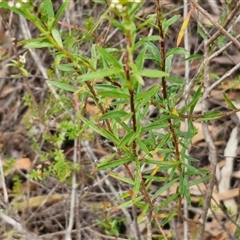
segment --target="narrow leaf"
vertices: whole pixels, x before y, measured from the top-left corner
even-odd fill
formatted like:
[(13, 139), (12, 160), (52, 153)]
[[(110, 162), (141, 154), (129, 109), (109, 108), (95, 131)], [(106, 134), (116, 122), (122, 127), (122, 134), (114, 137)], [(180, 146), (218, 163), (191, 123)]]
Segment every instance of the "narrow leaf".
[(100, 96), (114, 98), (129, 98), (129, 95), (127, 94), (116, 91), (99, 91), (98, 93)]
[(137, 222), (140, 223), (143, 218), (147, 215), (147, 211), (148, 211), (150, 205), (149, 204), (148, 202), (144, 207), (143, 211), (141, 212), (137, 219)]
[(151, 54), (151, 55), (159, 67), (160, 67), (161, 57), (160, 51), (159, 50), (156, 46), (156, 45), (151, 42), (145, 42), (144, 44), (147, 49)]
[(79, 77), (81, 79), (88, 80), (99, 79), (109, 76), (122, 72), (118, 69), (113, 69), (107, 68), (109, 69), (104, 69), (94, 72), (84, 74)]
[(186, 17), (183, 23), (178, 36), (177, 41), (177, 45), (176, 43), (177, 47), (180, 45), (180, 44), (186, 30), (191, 16), (191, 14), (193, 10), (193, 8), (191, 8)]
[(135, 199), (137, 196), (139, 192), (140, 187), (141, 175), (140, 171), (139, 170), (137, 171), (136, 172), (134, 181), (133, 194), (132, 198)]
[(47, 81), (48, 83), (54, 86), (67, 91), (71, 92), (75, 92), (77, 89), (77, 88), (73, 86), (68, 84), (55, 81)]
[(130, 145), (134, 140), (135, 139), (137, 138), (140, 133), (142, 129), (143, 128), (139, 127), (136, 132), (132, 131), (131, 131), (127, 134), (123, 138), (119, 144), (118, 147), (121, 147), (125, 145)]
[(157, 191), (153, 196), (153, 198), (155, 198), (160, 195), (165, 191), (169, 189), (170, 187), (174, 185), (174, 183), (178, 181), (179, 179), (180, 178), (175, 178), (177, 179), (174, 179), (168, 183), (166, 184)]
[(163, 23), (163, 28), (165, 36), (167, 32), (169, 27), (180, 18), (180, 15), (175, 15)]
[(44, 0), (44, 7), (43, 7), (46, 12), (47, 12), (48, 20), (52, 18), (54, 18), (54, 13), (52, 1), (46, 0)]
[(133, 204), (140, 201), (143, 197), (144, 196), (140, 196), (138, 197), (133, 201), (134, 200), (130, 200), (113, 209), (112, 212), (116, 212), (120, 210), (121, 209), (122, 209), (133, 206)]
[(131, 185), (134, 185), (134, 181), (130, 179), (119, 175), (114, 173), (109, 173), (109, 177), (110, 176), (121, 181)]
[(99, 46), (97, 46), (97, 49), (100, 54), (101, 54), (102, 58), (106, 60), (107, 61), (110, 66), (111, 64), (114, 68), (121, 69), (122, 69), (122, 64), (118, 62), (118, 60), (116, 58), (103, 48)]
[(227, 96), (224, 92), (223, 95), (224, 99), (228, 106), (232, 109), (237, 109), (233, 103)]
[(201, 59), (203, 58), (203, 55), (199, 54), (195, 54), (193, 55), (192, 55), (184, 59), (184, 61), (189, 61)]
[(62, 48), (63, 48), (63, 45), (61, 37), (59, 31), (56, 29), (52, 29), (52, 31), (51, 32), (54, 39), (58, 45)]
[(200, 178), (190, 182), (189, 184), (188, 182), (188, 187), (190, 187), (196, 185), (197, 185), (210, 179), (211, 177), (211, 175), (207, 175), (207, 176)]
[(204, 114), (204, 116), (196, 120), (199, 121), (207, 121), (217, 119), (221, 117), (222, 117), (222, 112), (218, 111), (215, 111), (211, 112)]
[(64, 13), (68, 6), (70, 2), (71, 1), (64, 1), (64, 2), (60, 7), (57, 12), (54, 20), (54, 25), (56, 28), (56, 25), (60, 19), (61, 17)]
[(125, 116), (129, 114), (128, 113), (124, 111), (118, 110), (114, 110), (116, 111), (111, 111), (106, 113), (100, 117), (100, 120), (106, 120), (104, 119), (114, 118), (112, 119), (116, 118), (120, 118)]
[(109, 162), (102, 164), (102, 163), (97, 166), (97, 169), (100, 170), (104, 170), (118, 167), (118, 166), (129, 163), (131, 160), (132, 162), (132, 158), (124, 158), (126, 159), (113, 160), (110, 162)]
[(50, 43), (46, 42), (30, 42), (24, 45), (25, 48), (37, 48), (35, 49), (41, 48), (45, 48), (52, 47), (54, 46)]
[(159, 41), (161, 38), (159, 36), (153, 35), (151, 36), (150, 36), (140, 39), (140, 41), (139, 41), (135, 44), (134, 49), (135, 51), (143, 44), (147, 42), (154, 41)]
[(169, 75), (165, 72), (158, 70), (150, 69), (152, 70), (148, 69), (144, 69), (144, 70), (139, 71), (139, 74), (146, 77), (155, 78), (160, 78), (166, 76), (167, 76)]
[(172, 48), (167, 52), (166, 56), (175, 55), (184, 54), (185, 55), (189, 55), (189, 53), (185, 48), (179, 47), (175, 47), (177, 48)]
[(143, 67), (145, 59), (146, 53), (146, 48), (147, 50), (146, 45), (140, 52), (137, 57), (136, 60), (136, 66), (138, 70), (141, 70)]

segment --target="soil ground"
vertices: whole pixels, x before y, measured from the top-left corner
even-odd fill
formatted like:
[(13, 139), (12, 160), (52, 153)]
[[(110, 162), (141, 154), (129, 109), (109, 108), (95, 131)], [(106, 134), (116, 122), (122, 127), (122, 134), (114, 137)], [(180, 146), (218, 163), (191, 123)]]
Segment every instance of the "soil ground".
[[(42, 172), (50, 167), (52, 159), (48, 159), (48, 153), (53, 151), (53, 145), (43, 139), (45, 127), (34, 111), (34, 102), (29, 96), (29, 88), (34, 97), (40, 111), (48, 117), (44, 118), (53, 135), (59, 133), (59, 121), (70, 112), (73, 105), (73, 99), (71, 94), (66, 93), (69, 109), (64, 112), (56, 110), (52, 113), (56, 100), (45, 81), (52, 75), (48, 71), (53, 61), (51, 52), (46, 50), (37, 50), (27, 54), (26, 68), (31, 74), (26, 84), (23, 78), (11, 77), (17, 70), (7, 65), (15, 58), (16, 51), (21, 55), (26, 51), (20, 46), (16, 45), (18, 41), (27, 38), (29, 33), (32, 37), (37, 37), (36, 28), (27, 22), (27, 33), (25, 22), (15, 15), (0, 9), (1, 20), (0, 27), (0, 152), (1, 161), (6, 167), (4, 177), (8, 195), (8, 202), (4, 199), (3, 184), (0, 180), (0, 205), (2, 209), (7, 210), (11, 217), (27, 229), (30, 239), (64, 239), (66, 229), (69, 222), (69, 214), (71, 195), (71, 184), (62, 182), (54, 176), (49, 176), (45, 181), (31, 181), (28, 174), (33, 169)], [(72, 239), (128, 239), (130, 228), (126, 223), (125, 218), (140, 214), (129, 208), (124, 212), (111, 212), (110, 209), (118, 204), (119, 193), (127, 190), (126, 186), (119, 184), (116, 180), (108, 178), (102, 173), (91, 174), (96, 162), (109, 154), (112, 150), (97, 134), (94, 139), (81, 139), (81, 158), (82, 164), (78, 174), (80, 181), (78, 188), (78, 206), (72, 232)], [(215, 240), (228, 239), (234, 228), (233, 217), (226, 209), (226, 201), (233, 201), (239, 208), (239, 157), (240, 153), (238, 149), (234, 154), (230, 186), (225, 192), (218, 192), (217, 183), (213, 198), (218, 205), (209, 215), (203, 240)], [(67, 24), (79, 27), (79, 34), (90, 25), (98, 20), (106, 7), (88, 0), (71, 2), (67, 13), (59, 27), (65, 29)], [(238, 115), (234, 114), (211, 122), (209, 127), (218, 151), (218, 164), (220, 171), (226, 163), (225, 151), (234, 128), (239, 125)], [(240, 95), (239, 71), (238, 69), (212, 91), (210, 98), (211, 105), (210, 109), (224, 112), (230, 110), (222, 97), (224, 92), (238, 106)], [(240, 56), (239, 49), (231, 45), (224, 54), (213, 59), (211, 66), (212, 77), (211, 81), (216, 81), (215, 76), (222, 76), (239, 62)], [(166, 48), (170, 49), (176, 45), (176, 41), (183, 18), (183, 5), (181, 0), (164, 0), (164, 13), (168, 19), (175, 14), (180, 14), (182, 18), (170, 28), (166, 41)], [(211, 36), (217, 31), (205, 18), (201, 18), (197, 24), (196, 18), (192, 18), (189, 24), (189, 44), (191, 54), (203, 54), (203, 41), (197, 29), (199, 22), (204, 26), (205, 32)], [(189, 154), (199, 160), (194, 167), (209, 169), (209, 151), (202, 132), (200, 123), (196, 123), (199, 132), (189, 147)], [(191, 196), (192, 204), (189, 208), (189, 217), (193, 220), (198, 218), (202, 208), (199, 199), (203, 199), (207, 187), (203, 184), (191, 190)], [(0, 218), (0, 239), (23, 239), (27, 236), (13, 229), (11, 225)], [(164, 226), (162, 230), (168, 237), (170, 232), (175, 232), (175, 237), (167, 239), (183, 239), (183, 220), (177, 216), (172, 223)], [(220, 1), (207, 1), (201, 5), (216, 19), (220, 19), (225, 10)], [(109, 33), (108, 46), (120, 47), (124, 44), (121, 33), (111, 28)], [(185, 69), (181, 56), (173, 58), (172, 75), (184, 77)], [(72, 162), (74, 144), (74, 140), (64, 139), (60, 147), (68, 160)], [(155, 1), (147, 0), (143, 6), (137, 17), (144, 18), (155, 13)], [(114, 231), (107, 231), (100, 225), (99, 220), (109, 224), (109, 221), (116, 218), (119, 235), (116, 238)], [(190, 79), (194, 77), (200, 66), (202, 60), (194, 60), (190, 66)], [(199, 227), (193, 222), (189, 222), (189, 239), (193, 239)], [(94, 39), (82, 45), (81, 52), (89, 55)], [(94, 32), (95, 36), (100, 36), (102, 32), (108, 32), (105, 21)], [(142, 239), (146, 239), (146, 225), (140, 223), (138, 227)], [(144, 28), (138, 34), (138, 38), (148, 35), (150, 31), (158, 30)], [(162, 239), (160, 230), (155, 226), (153, 239)], [(88, 110), (90, 115), (95, 113), (95, 106), (89, 102)], [(155, 110), (150, 110), (148, 117), (158, 116), (159, 112)], [(149, 60), (145, 67), (155, 69), (155, 64)], [(153, 85), (154, 81), (148, 81), (145, 85), (146, 89)], [(195, 115), (201, 112), (201, 103), (196, 108)], [(60, 1), (53, 1), (56, 9), (59, 7)], [(156, 184), (151, 191), (156, 191), (160, 186)], [(45, 161), (40, 161), (41, 157), (46, 156)], [(223, 38), (223, 45), (229, 41)], [(169, 192), (175, 192), (174, 186)], [(239, 135), (236, 140), (239, 145)], [(162, 199), (168, 195), (161, 195)]]

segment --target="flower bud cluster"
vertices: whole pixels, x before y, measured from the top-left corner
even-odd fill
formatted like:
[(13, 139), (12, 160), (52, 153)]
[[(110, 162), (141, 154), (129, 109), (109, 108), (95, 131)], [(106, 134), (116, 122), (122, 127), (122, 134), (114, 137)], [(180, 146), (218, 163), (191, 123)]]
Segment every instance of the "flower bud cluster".
[[(27, 0), (21, 0), (15, 1), (11, 0), (9, 1), (8, 2), (8, 6), (11, 7), (21, 8), (22, 4), (26, 3), (29, 1)], [(1, 3), (3, 1), (1, 0), (0, 0)]]
[(127, 3), (139, 3), (142, 1), (140, 0), (124, 0), (126, 1), (120, 0), (111, 0), (110, 6), (111, 8), (115, 8), (119, 10), (119, 11), (124, 10), (124, 4)]

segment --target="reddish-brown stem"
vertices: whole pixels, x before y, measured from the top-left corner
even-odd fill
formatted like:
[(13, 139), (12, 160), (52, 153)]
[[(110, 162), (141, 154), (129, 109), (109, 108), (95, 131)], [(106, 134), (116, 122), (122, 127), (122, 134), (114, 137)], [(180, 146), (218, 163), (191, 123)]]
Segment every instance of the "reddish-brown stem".
[[(161, 71), (165, 72), (166, 69), (165, 62), (166, 57), (165, 52), (165, 38), (163, 29), (162, 24), (162, 10), (160, 5), (159, 0), (156, 0), (157, 12), (157, 23), (159, 32), (160, 40), (160, 45), (161, 63)], [(163, 98), (166, 99), (167, 99), (166, 82), (166, 78), (164, 77), (162, 77), (162, 90)]]
[[(127, 48), (128, 48), (126, 51), (126, 61), (125, 70), (126, 78), (129, 83), (130, 104), (130, 107), (132, 115), (132, 124), (133, 130), (135, 133), (137, 129), (136, 116), (134, 101), (134, 91), (131, 84), (130, 69), (129, 65), (131, 61), (130, 59), (129, 52), (131, 48), (131, 34), (129, 30), (128, 30), (126, 34)], [(136, 147), (137, 149), (136, 140), (134, 140), (132, 146), (133, 154), (136, 158), (137, 156), (137, 152)]]
[[(161, 71), (165, 72), (166, 71), (165, 60), (166, 62), (165, 47), (165, 37), (162, 24), (162, 10), (160, 4), (158, 0), (156, 0), (157, 14), (157, 23), (159, 32), (160, 40), (160, 45), (161, 63)], [(180, 160), (180, 155), (177, 138), (176, 133), (175, 133), (171, 119), (168, 120), (169, 126), (170, 132), (171, 132), (175, 148), (177, 160)], [(166, 78), (164, 77), (162, 77), (162, 94), (164, 99), (167, 99), (167, 93)], [(182, 170), (180, 169), (179, 169), (180, 171)]]

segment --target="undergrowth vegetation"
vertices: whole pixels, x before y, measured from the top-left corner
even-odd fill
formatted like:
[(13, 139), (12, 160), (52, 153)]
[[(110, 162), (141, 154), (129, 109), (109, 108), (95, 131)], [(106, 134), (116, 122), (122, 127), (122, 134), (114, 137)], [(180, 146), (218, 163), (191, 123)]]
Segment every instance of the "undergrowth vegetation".
[[(64, 1), (56, 9), (52, 1), (46, 0), (40, 2), (28, 1), (0, 1), (0, 7), (9, 13), (13, 12), (28, 21), (38, 32), (35, 38), (25, 39), (18, 42), (17, 46), (23, 46), (25, 50), (20, 54), (15, 51), (15, 59), (8, 65), (19, 70), (14, 76), (23, 78), (29, 93), (24, 96), (24, 101), (31, 111), (31, 118), (25, 117), (25, 123), (28, 129), (32, 147), (38, 154), (38, 162), (47, 165), (42, 169), (33, 169), (29, 174), (30, 180), (41, 183), (53, 175), (58, 181), (71, 187), (69, 221), (66, 225), (65, 239), (72, 239), (72, 230), (77, 227), (75, 210), (79, 203), (79, 195), (87, 193), (88, 189), (106, 180), (125, 187), (123, 191), (116, 192), (110, 183), (109, 187), (113, 194), (112, 201), (95, 207), (102, 210), (102, 217), (97, 219), (97, 223), (109, 239), (177, 239), (175, 231), (164, 232), (163, 228), (179, 217), (186, 227), (185, 238), (188, 234), (188, 223), (196, 223), (200, 228), (192, 235), (199, 239), (203, 239), (205, 222), (210, 205), (213, 188), (215, 183), (216, 163), (214, 159), (215, 154), (208, 128), (209, 121), (234, 114), (239, 111), (225, 93), (223, 98), (230, 109), (226, 112), (209, 110), (208, 100), (212, 87), (209, 76), (213, 76), (219, 85), (220, 77), (209, 71), (209, 55), (224, 46), (222, 36), (234, 38), (234, 34), (222, 31), (213, 39), (198, 25), (198, 32), (204, 46), (204, 52), (191, 51), (188, 46), (185, 36), (191, 15), (197, 10), (201, 12), (201, 7), (193, 0), (183, 5), (189, 8), (184, 17), (177, 14), (168, 15), (160, 1), (155, 2), (155, 12), (144, 18), (140, 16), (145, 7), (144, 1), (129, 1), (125, 0), (113, 1), (95, 0), (93, 4), (99, 4), (102, 14), (96, 22), (90, 17), (85, 20), (84, 29), (61, 20), (67, 11), (70, 1)], [(47, 51), (51, 57), (51, 65), (47, 70), (47, 81), (49, 95), (40, 107), (28, 83), (28, 79), (31, 74), (27, 68), (28, 55), (37, 49)], [(198, 159), (190, 156), (189, 151), (193, 139), (198, 131), (195, 122), (203, 125), (205, 139), (209, 146), (210, 170), (197, 167)], [(190, 219), (187, 207), (192, 205), (190, 188), (204, 183), (208, 185), (205, 198), (198, 197), (198, 205), (204, 207), (198, 219)], [(82, 152), (89, 148), (88, 142), (95, 140), (109, 152), (100, 158), (95, 154), (88, 153), (89, 162), (81, 160)], [(44, 130), (41, 141), (52, 146), (50, 151), (44, 152), (39, 146), (39, 140), (33, 127), (34, 121), (40, 123)], [(171, 67), (177, 56), (186, 66), (185, 76), (175, 75)], [(176, 33), (176, 45), (169, 47), (166, 42), (171, 38), (172, 30), (175, 25), (182, 26)], [(108, 40), (109, 35), (115, 29), (122, 37), (122, 43), (116, 47), (116, 42)], [(204, 59), (193, 77), (189, 75), (189, 65)], [(19, 178), (15, 177), (15, 194), (20, 191)], [(64, 152), (63, 145), (67, 142), (72, 145), (68, 152)], [(102, 30), (103, 26), (108, 29), (99, 35), (94, 34), (98, 29)], [(124, 226), (127, 230), (125, 237), (119, 229)], [(57, 116), (58, 126), (50, 126)], [(203, 107), (196, 115), (195, 109), (197, 105)], [(91, 183), (97, 175), (99, 179), (91, 187)], [(85, 169), (90, 166), (92, 171), (84, 173)], [(140, 231), (142, 224), (146, 229), (145, 233)], [(222, 14), (221, 19), (225, 21), (227, 16)], [(149, 115), (153, 110), (159, 114)], [(174, 193), (169, 190), (176, 186)], [(89, 48), (83, 51), (87, 43)], [(85, 180), (89, 184), (83, 187)], [(168, 192), (165, 197), (161, 195)], [(123, 212), (120, 218), (119, 212)]]

